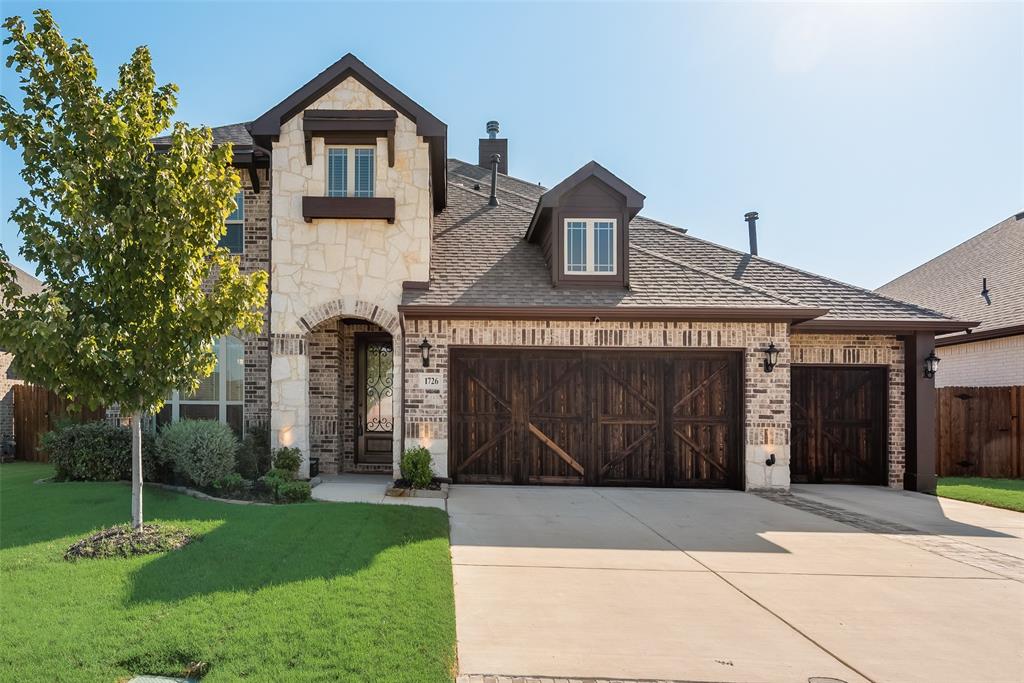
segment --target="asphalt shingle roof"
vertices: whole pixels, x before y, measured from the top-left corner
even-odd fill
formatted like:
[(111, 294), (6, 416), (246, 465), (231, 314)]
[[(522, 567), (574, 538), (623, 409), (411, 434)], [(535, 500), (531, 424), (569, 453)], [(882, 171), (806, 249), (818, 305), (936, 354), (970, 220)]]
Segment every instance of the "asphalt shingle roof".
[[(211, 128), (213, 139), (215, 144), (220, 144), (229, 143), (239, 146), (251, 146), (253, 142), (252, 138), (247, 129), (248, 123), (236, 123)], [(169, 144), (171, 141), (171, 135), (156, 137), (152, 141), (154, 145)]]
[[(879, 288), (879, 293), (913, 302), (939, 310), (952, 317), (982, 322), (973, 332), (986, 332), (1024, 325), (1024, 214), (1016, 214)], [(982, 278), (987, 279), (988, 301), (982, 295)]]
[(488, 207), (490, 170), (458, 160), (449, 160), (449, 206), (436, 217), (429, 290), (407, 290), (403, 305), (492, 306), (567, 306), (624, 307), (628, 306), (754, 308), (806, 307), (830, 309), (824, 320), (946, 320), (943, 314), (692, 237), (683, 230), (639, 215), (630, 222), (630, 289), (553, 287), (541, 246), (523, 240), (537, 201), (546, 188), (507, 176), (498, 176), (499, 207)]

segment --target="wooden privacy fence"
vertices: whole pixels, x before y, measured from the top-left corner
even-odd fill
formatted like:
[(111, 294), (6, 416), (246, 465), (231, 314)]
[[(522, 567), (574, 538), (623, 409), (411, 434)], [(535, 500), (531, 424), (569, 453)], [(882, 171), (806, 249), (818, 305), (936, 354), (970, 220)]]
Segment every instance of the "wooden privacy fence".
[(15, 385), (13, 389), (14, 393), (14, 410), (15, 456), (19, 459), (41, 462), (48, 462), (46, 454), (38, 449), (42, 435), (53, 429), (62, 418), (70, 418), (77, 421), (104, 419), (106, 412), (104, 408), (93, 410), (82, 409), (69, 412), (67, 401), (56, 394), (42, 387), (27, 385)]
[(1024, 431), (1021, 426), (1024, 415), (1024, 386), (1008, 387), (945, 387), (938, 389), (937, 452), (937, 472), (939, 476), (976, 476), (1006, 478), (1024, 478)]

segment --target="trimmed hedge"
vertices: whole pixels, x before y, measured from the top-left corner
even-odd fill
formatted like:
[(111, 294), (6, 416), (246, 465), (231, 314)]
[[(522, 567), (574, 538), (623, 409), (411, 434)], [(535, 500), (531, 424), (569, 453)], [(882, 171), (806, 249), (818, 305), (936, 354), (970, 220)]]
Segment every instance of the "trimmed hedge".
[(425, 488), (430, 485), (433, 478), (433, 473), (431, 464), (432, 460), (429, 450), (424, 447), (420, 446), (403, 451), (400, 463), (400, 470), (402, 477), (411, 483), (414, 488)]
[[(67, 424), (43, 435), (41, 445), (51, 464), (55, 467), (57, 480), (80, 480), (103, 481), (128, 480), (131, 476), (131, 433), (129, 428), (117, 426), (104, 421), (95, 421), (77, 424)], [(166, 481), (169, 473), (159, 459), (153, 435), (143, 432), (143, 476), (145, 481)]]
[(162, 429), (156, 441), (160, 459), (173, 464), (175, 472), (187, 483), (200, 487), (209, 487), (233, 473), (235, 469), (235, 459), (240, 445), (231, 428), (220, 422), (205, 420), (181, 420)]

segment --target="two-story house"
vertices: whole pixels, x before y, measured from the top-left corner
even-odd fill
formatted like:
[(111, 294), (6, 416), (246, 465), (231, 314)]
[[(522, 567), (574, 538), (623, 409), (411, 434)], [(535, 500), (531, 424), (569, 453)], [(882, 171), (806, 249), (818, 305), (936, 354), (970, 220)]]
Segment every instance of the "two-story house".
[[(353, 56), (346, 55), (254, 121), (213, 129), (217, 142), (230, 142), (245, 185), (225, 238), (247, 267), (270, 271), (270, 293), (262, 335), (220, 340), (221, 366), (195, 397), (174, 396), (161, 418), (210, 417), (241, 426), (269, 422), (274, 444), (296, 446), (324, 472), (395, 472), (402, 449), (422, 444), (431, 451), (437, 475), (459, 482), (786, 488), (791, 481), (861, 482), (927, 490), (934, 486), (932, 353), (935, 335), (964, 329), (969, 323), (761, 258), (714, 244), (642, 215), (645, 195), (593, 161), (550, 189), (509, 176), (508, 143), (491, 123), (476, 164), (447, 158), (447, 126)], [(747, 214), (753, 239), (757, 214)]]

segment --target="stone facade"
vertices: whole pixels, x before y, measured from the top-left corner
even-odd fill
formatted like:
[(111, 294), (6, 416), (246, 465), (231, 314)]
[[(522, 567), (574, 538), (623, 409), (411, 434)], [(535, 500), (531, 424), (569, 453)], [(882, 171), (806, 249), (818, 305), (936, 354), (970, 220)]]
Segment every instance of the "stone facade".
[(890, 487), (902, 489), (905, 469), (905, 376), (903, 343), (897, 337), (884, 335), (849, 335), (803, 334), (796, 333), (790, 337), (791, 350), (790, 357), (793, 364), (879, 365), (888, 367), (888, 426), (887, 433), (888, 455), (888, 483)]
[[(401, 331), (397, 323), (397, 307), (401, 299), (403, 282), (428, 280), (432, 215), (428, 145), (416, 132), (416, 124), (399, 112), (394, 137), (394, 166), (389, 168), (387, 139), (377, 140), (375, 196), (395, 198), (396, 219), (393, 225), (381, 220), (318, 219), (306, 224), (301, 209), (303, 196), (324, 196), (326, 183), (326, 149), (323, 138), (312, 139), (312, 163), (307, 165), (301, 115), (282, 123), (279, 139), (273, 146), (271, 193), (272, 201), (271, 229), (273, 237), (270, 310), (270, 329), (273, 341), (270, 397), (272, 443), (296, 446), (306, 454), (310, 452), (309, 358), (304, 354), (278, 353), (292, 346), (276, 343), (279, 338), (303, 337), (332, 315), (363, 319), (378, 324), (393, 335), (396, 348), (401, 348)], [(393, 106), (375, 95), (354, 78), (348, 78), (310, 105), (309, 109), (394, 110)], [(401, 377), (400, 356), (396, 355), (396, 377)], [(396, 385), (396, 405), (401, 405), (400, 386)]]
[(939, 347), (935, 351), (941, 359), (935, 379), (936, 387), (962, 386), (973, 387), (1018, 386), (1024, 385), (1024, 334), (1007, 337)]
[[(405, 358), (407, 370), (405, 378), (405, 447), (426, 446), (434, 456), (434, 467), (439, 476), (448, 476), (447, 387), (449, 346), (473, 346), (591, 348), (735, 349), (743, 351), (745, 450), (745, 488), (750, 489), (785, 489), (789, 487), (790, 389), (788, 325), (783, 323), (709, 323), (485, 321), (408, 320), (406, 324)], [(781, 349), (778, 365), (770, 374), (763, 370), (764, 349), (772, 342)], [(422, 367), (419, 345), (425, 337), (432, 345), (430, 367)], [(441, 380), (439, 388), (424, 389), (422, 375), (435, 375)], [(771, 453), (776, 455), (776, 466), (766, 466), (766, 460)]]

